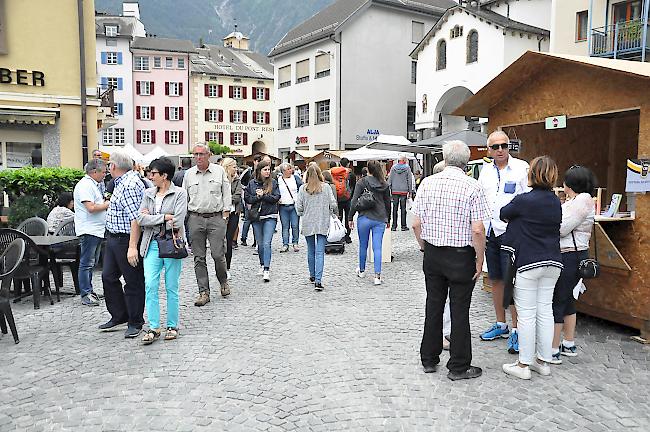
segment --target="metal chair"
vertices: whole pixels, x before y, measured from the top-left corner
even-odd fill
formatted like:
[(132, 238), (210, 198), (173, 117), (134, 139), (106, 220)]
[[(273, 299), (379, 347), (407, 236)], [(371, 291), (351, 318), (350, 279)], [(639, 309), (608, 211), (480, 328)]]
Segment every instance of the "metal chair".
[(23, 232), (13, 229), (3, 227), (0, 231), (0, 253), (4, 252), (15, 239), (23, 239), (25, 243), (26, 247), (25, 255), (20, 265), (13, 275), (14, 284), (17, 288), (19, 282), (26, 280), (30, 282), (33, 295), (34, 305), (35, 310), (40, 308), (40, 297), (42, 286), (46, 289), (51, 304), (54, 304), (50, 288), (49, 273), (49, 254), (41, 248), (37, 246), (31, 238)]
[(43, 236), (48, 235), (48, 226), (47, 221), (39, 217), (32, 217), (22, 221), (16, 229), (30, 236)]
[(11, 284), (12, 276), (17, 270), (22, 263), (25, 253), (26, 246), (24, 239), (16, 239), (8, 245), (0, 257), (0, 330), (3, 334), (7, 334), (7, 323), (11, 331), (15, 344), (19, 344), (19, 339), (14, 319), (11, 308), (9, 296), (9, 288)]
[[(55, 281), (57, 300), (59, 297), (59, 287), (63, 286), (63, 266), (69, 266), (75, 290), (75, 293), (80, 293), (78, 275), (79, 268), (80, 250), (78, 245), (72, 246), (65, 246), (65, 245), (53, 251), (55, 259), (54, 263), (53, 274)], [(74, 218), (68, 218), (61, 223), (54, 234), (56, 236), (76, 236), (75, 231)]]

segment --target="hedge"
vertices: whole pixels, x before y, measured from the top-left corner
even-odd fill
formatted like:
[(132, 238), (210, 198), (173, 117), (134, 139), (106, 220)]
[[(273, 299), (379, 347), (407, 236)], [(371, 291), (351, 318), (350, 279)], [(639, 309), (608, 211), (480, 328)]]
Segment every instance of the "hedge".
[(83, 170), (70, 168), (52, 167), (41, 168), (25, 167), (18, 169), (8, 169), (0, 171), (0, 189), (4, 190), (8, 195), (11, 203), (21, 196), (25, 196), (44, 197), (46, 205), (51, 208), (61, 192), (72, 192), (76, 184), (85, 174)]

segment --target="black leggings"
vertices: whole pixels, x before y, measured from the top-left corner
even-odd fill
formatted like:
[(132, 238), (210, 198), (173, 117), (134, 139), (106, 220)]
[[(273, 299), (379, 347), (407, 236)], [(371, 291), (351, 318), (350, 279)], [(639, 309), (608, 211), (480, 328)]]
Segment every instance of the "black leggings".
[(588, 257), (588, 251), (575, 251), (562, 253), (562, 258), (563, 268), (559, 278), (556, 283), (553, 298), (553, 305), (554, 322), (557, 324), (564, 323), (564, 317), (575, 314), (576, 313), (575, 300), (573, 296), (573, 290), (580, 278), (578, 271), (578, 265), (580, 261)]
[(231, 212), (227, 222), (226, 239), (226, 251), (225, 258), (226, 256), (227, 269), (230, 270), (232, 256), (233, 246), (233, 240), (239, 223), (240, 217), (239, 213), (233, 213)]

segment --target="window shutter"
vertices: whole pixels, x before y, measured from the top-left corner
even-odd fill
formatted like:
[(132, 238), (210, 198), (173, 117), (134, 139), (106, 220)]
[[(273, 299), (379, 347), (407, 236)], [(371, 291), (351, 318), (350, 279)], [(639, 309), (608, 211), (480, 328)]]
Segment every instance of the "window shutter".
[(118, 113), (120, 116), (123, 115), (123, 103), (118, 103)]
[(231, 132), (230, 135), (230, 144), (233, 145), (234, 145), (234, 140), (235, 142), (234, 137), (235, 133), (233, 132)]
[(121, 65), (122, 63), (123, 65), (123, 54), (122, 52), (118, 52), (117, 55), (117, 64)]
[(248, 133), (243, 133), (243, 145), (248, 145)]
[(234, 114), (233, 110), (229, 110), (230, 122), (232, 123), (234, 120)]
[(184, 142), (184, 131), (179, 131), (179, 144), (183, 144)]
[(326, 71), (330, 69), (330, 55), (328, 54), (323, 54), (321, 55), (317, 55), (315, 58), (315, 73), (317, 74)]
[(179, 120), (183, 120), (184, 118), (184, 109), (185, 108), (181, 107), (179, 109)]
[(165, 107), (165, 120), (169, 120), (169, 107)]
[(286, 65), (288, 66), (281, 67), (278, 71), (278, 78), (280, 83), (289, 82), (291, 81), (291, 65)]
[(223, 110), (218, 110), (218, 120), (219, 122), (223, 122)]
[(141, 110), (140, 106), (136, 106), (136, 119), (141, 119)]
[(205, 109), (204, 118), (205, 121), (209, 121), (209, 109)]
[(218, 85), (218, 97), (223, 97), (223, 87), (222, 85)]
[(257, 99), (257, 89), (256, 87), (252, 87), (252, 99)]
[(136, 94), (139, 95), (141, 94), (141, 86), (140, 81), (136, 81)]
[(149, 82), (150, 88), (150, 95), (154, 95), (154, 82), (152, 81)]
[(117, 89), (119, 90), (123, 90), (123, 78), (118, 78), (118, 82)]
[(179, 84), (178, 82), (179, 90), (179, 96), (182, 96), (183, 94), (183, 84), (181, 81)]
[(107, 77), (101, 77), (101, 82), (102, 90), (107, 90), (108, 88), (108, 81)]
[(209, 132), (205, 132), (204, 140), (207, 142), (209, 141)]
[(204, 96), (209, 96), (209, 84), (204, 84)]
[(265, 124), (270, 124), (270, 114), (269, 112), (265, 112), (264, 114)]
[(309, 76), (309, 61), (308, 59), (296, 63), (296, 80)]
[(169, 82), (165, 82), (165, 95), (169, 95)]
[(218, 132), (218, 143), (221, 145), (225, 144), (224, 143), (224, 139), (223, 132)]
[(155, 120), (155, 108), (156, 107), (152, 106), (150, 108), (150, 116), (151, 120)]
[[(150, 132), (151, 142), (153, 144), (157, 143), (156, 142), (156, 132), (155, 130), (151, 130)], [(154, 107), (150, 108), (153, 109), (153, 108)]]
[(247, 87), (243, 86), (245, 87), (242, 87), (242, 97), (243, 99), (247, 99)]
[(247, 123), (247, 111), (243, 111), (242, 113), (243, 123)]
[(269, 88), (265, 88), (264, 90), (265, 96), (265, 100), (270, 100), (270, 92)]
[(137, 130), (136, 133), (136, 143), (140, 144), (141, 142), (141, 130)]
[(106, 64), (107, 62), (107, 53), (105, 52), (101, 52), (101, 64)]
[(229, 98), (233, 98), (234, 91), (233, 86), (229, 86)]
[(165, 133), (165, 144), (169, 144), (169, 131), (166, 130)]

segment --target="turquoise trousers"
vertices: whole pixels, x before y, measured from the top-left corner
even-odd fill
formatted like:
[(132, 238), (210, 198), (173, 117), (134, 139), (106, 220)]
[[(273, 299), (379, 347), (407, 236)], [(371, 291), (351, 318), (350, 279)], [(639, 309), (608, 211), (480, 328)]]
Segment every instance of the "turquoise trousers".
[(158, 253), (158, 245), (156, 241), (152, 239), (143, 262), (145, 278), (145, 301), (146, 311), (149, 323), (149, 328), (154, 329), (160, 328), (160, 312), (159, 299), (160, 275), (163, 268), (165, 269), (165, 284), (167, 304), (167, 327), (178, 328), (179, 314), (179, 281), (182, 265), (182, 260), (169, 258), (159, 258)]

